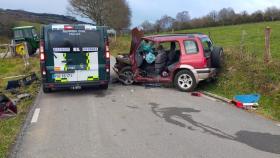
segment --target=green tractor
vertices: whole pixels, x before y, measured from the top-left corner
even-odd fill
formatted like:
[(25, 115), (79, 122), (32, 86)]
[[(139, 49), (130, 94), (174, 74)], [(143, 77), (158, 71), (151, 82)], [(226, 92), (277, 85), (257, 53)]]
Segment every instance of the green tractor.
[(35, 30), (35, 27), (33, 26), (20, 26), (22, 27), (17, 27), (13, 28), (13, 31), (14, 35), (13, 40), (14, 44), (19, 44), (25, 42), (27, 43), (28, 54), (31, 55), (32, 55), (36, 52), (39, 47), (39, 38)]

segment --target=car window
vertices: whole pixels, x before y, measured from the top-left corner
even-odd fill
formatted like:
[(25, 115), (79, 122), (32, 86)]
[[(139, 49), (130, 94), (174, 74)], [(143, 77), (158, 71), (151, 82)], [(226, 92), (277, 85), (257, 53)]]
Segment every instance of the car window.
[[(160, 45), (162, 45), (164, 49), (164, 50), (169, 51), (173, 49), (176, 50), (180, 50), (179, 42), (175, 41), (170, 41), (166, 42), (161, 42)], [(172, 46), (173, 43), (175, 46)], [(172, 48), (173, 47), (175, 48)]]
[(204, 51), (208, 52), (211, 51), (213, 46), (211, 45), (213, 45), (210, 39), (208, 38), (201, 38), (201, 40), (203, 47)]
[(199, 52), (197, 43), (196, 42), (192, 40), (187, 40), (189, 41), (185, 41), (184, 43), (187, 55), (188, 54), (195, 54)]

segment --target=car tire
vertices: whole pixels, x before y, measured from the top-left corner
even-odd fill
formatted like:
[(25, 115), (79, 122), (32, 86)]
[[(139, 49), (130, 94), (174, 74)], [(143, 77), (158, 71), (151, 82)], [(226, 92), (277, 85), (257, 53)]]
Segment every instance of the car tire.
[(214, 47), (214, 48), (211, 54), (211, 61), (212, 67), (217, 68), (221, 68), (223, 64), (224, 53), (222, 48), (220, 47)]
[(53, 89), (49, 88), (43, 86), (43, 92), (46, 93), (51, 93), (53, 91), (51, 90)]
[(125, 67), (121, 70), (119, 74), (119, 78), (123, 84), (128, 85), (132, 85), (134, 82), (134, 75), (130, 66), (129, 67)]
[(107, 90), (109, 86), (110, 85), (106, 84), (104, 85), (100, 85), (100, 88), (103, 90)]
[(181, 91), (186, 92), (190, 92), (195, 91), (193, 90), (197, 87), (197, 83), (195, 78), (192, 72), (188, 70), (182, 70), (180, 71), (175, 75), (174, 80), (173, 82), (175, 87)]

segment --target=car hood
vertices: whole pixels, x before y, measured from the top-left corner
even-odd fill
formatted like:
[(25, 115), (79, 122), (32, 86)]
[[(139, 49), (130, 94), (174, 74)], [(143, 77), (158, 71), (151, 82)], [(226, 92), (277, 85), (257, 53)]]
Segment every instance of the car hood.
[(137, 28), (132, 29), (132, 34), (131, 32), (132, 36), (132, 40), (131, 43), (130, 54), (132, 54), (135, 50), (137, 46), (138, 46), (141, 41), (141, 39), (144, 35), (144, 32), (142, 28), (141, 28), (135, 27)]

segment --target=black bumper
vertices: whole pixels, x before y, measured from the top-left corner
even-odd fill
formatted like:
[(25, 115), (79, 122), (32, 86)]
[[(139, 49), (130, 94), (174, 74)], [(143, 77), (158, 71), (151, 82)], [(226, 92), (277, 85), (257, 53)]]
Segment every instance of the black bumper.
[(47, 88), (66, 89), (67, 88), (77, 89), (82, 88), (95, 87), (104, 85), (108, 85), (109, 83), (109, 81), (108, 80), (104, 80), (102, 81), (93, 81), (79, 82), (75, 82), (59, 83), (44, 83), (43, 81), (43, 86)]

